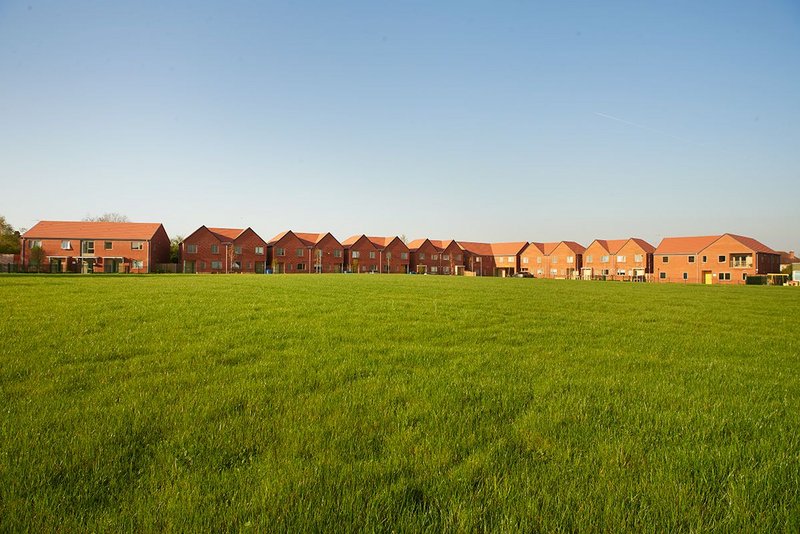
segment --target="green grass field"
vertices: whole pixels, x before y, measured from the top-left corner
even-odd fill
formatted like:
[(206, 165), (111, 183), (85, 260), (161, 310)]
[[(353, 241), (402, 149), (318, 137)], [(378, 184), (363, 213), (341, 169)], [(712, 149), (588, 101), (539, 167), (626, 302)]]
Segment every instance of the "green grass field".
[(721, 287), (449, 277), (343, 275), (315, 276), (19, 276), (0, 277), (0, 395), (0, 531), (97, 530), (412, 531), (788, 531), (800, 531), (800, 291), (777, 287)]

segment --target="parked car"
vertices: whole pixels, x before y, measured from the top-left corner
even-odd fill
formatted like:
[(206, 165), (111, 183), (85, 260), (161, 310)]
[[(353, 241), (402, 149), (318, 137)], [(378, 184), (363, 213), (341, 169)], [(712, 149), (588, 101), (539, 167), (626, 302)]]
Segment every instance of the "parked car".
[(528, 271), (521, 271), (516, 273), (512, 276), (519, 278), (536, 278), (533, 274)]

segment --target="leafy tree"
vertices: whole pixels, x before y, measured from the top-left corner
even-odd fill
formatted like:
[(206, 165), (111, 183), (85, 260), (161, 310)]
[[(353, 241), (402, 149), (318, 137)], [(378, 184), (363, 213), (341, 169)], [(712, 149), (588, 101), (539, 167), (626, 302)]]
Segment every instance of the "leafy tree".
[(170, 263), (178, 263), (180, 254), (180, 246), (184, 239), (183, 236), (177, 235), (170, 240)]
[(114, 212), (110, 212), (99, 216), (88, 216), (84, 217), (83, 221), (88, 222), (130, 222), (128, 216)]
[(30, 249), (28, 256), (28, 263), (30, 267), (35, 267), (37, 273), (41, 271), (47, 259), (43, 247), (35, 246)]
[(18, 254), (20, 251), (20, 232), (14, 229), (6, 220), (4, 216), (0, 216), (0, 253), (7, 254)]

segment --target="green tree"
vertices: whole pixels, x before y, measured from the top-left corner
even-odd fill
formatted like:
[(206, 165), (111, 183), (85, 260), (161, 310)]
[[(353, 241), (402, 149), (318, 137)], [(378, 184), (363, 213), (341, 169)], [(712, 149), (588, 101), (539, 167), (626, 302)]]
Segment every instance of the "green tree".
[(6, 220), (4, 216), (0, 216), (0, 253), (7, 254), (18, 254), (20, 251), (20, 232), (14, 229)]
[(170, 240), (170, 263), (178, 263), (180, 254), (180, 246), (184, 239), (183, 236), (178, 235), (174, 237)]
[(30, 250), (28, 254), (28, 263), (29, 267), (34, 267), (36, 270), (36, 272), (41, 272), (44, 266), (47, 259), (45, 252), (43, 248), (38, 246), (33, 246)]

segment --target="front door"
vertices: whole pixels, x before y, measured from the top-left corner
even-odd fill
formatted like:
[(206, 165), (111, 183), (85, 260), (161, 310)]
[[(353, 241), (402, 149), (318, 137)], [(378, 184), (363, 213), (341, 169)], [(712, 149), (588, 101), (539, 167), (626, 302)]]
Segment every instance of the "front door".
[(703, 274), (704, 284), (711, 285), (713, 282), (712, 272), (710, 271), (704, 271)]

